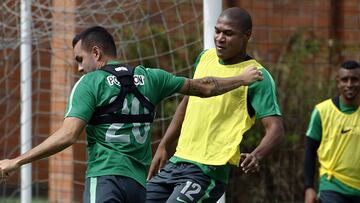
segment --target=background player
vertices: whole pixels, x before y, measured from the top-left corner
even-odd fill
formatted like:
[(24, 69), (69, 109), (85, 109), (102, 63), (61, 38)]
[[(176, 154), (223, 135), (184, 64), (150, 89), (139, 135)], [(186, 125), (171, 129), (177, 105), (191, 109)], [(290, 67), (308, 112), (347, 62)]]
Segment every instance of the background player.
[(337, 73), (336, 81), (338, 90), (340, 95), (326, 100), (315, 106), (306, 135), (306, 143), (304, 169), (305, 181), (305, 203), (314, 203), (319, 201), (316, 193), (314, 184), (316, 160), (318, 158), (320, 165), (319, 171), (320, 175), (319, 192), (320, 202), (327, 203), (356, 203), (360, 202), (360, 149), (358, 145), (360, 141), (360, 65), (355, 61), (346, 61), (341, 66)]

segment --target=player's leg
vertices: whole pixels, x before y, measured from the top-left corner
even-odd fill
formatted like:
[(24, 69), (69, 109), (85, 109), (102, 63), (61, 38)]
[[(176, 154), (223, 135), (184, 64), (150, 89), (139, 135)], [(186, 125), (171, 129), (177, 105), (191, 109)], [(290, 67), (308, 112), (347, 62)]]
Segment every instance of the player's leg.
[(146, 192), (145, 188), (138, 183), (133, 179), (121, 176), (116, 176), (110, 175), (112, 176), (103, 176), (87, 178), (86, 180), (84, 193), (83, 200), (84, 203), (108, 203), (113, 202), (126, 203), (137, 202), (141, 203), (145, 202), (145, 198)]
[(162, 170), (150, 180), (147, 182), (146, 189), (146, 203), (162, 203), (166, 202), (173, 190), (174, 186), (172, 179), (173, 177), (173, 170), (175, 167), (174, 163), (168, 162)]
[(121, 193), (116, 190), (113, 190), (114, 186), (114, 184), (110, 184), (113, 182), (109, 180), (112, 178), (108, 176), (100, 176), (98, 177), (91, 177), (86, 179), (85, 188), (83, 199), (83, 203), (96, 203), (114, 201), (119, 201), (117, 202), (123, 201), (123, 199)]
[(206, 203), (215, 202), (221, 197), (225, 190), (226, 184), (222, 182), (212, 179), (208, 176), (204, 174), (202, 170), (193, 164), (187, 163), (177, 163), (177, 183), (172, 193), (166, 203), (185, 202), (189, 203), (192, 202), (202, 202)]
[(147, 184), (146, 199), (146, 203), (165, 203), (171, 193), (171, 191), (169, 187), (165, 184), (150, 182), (148, 183)]
[(225, 187), (223, 183), (220, 183), (214, 180), (209, 184), (204, 184), (204, 182), (199, 184), (198, 182), (188, 180), (184, 183), (180, 184), (179, 185), (175, 187), (173, 192), (167, 201), (167, 203), (183, 202), (187, 202), (188, 203), (193, 202), (214, 203), (218, 201), (223, 194), (224, 193), (224, 189)]
[(320, 203), (350, 203), (347, 200), (346, 196), (345, 196), (342, 194), (334, 191), (328, 190), (322, 190), (321, 192), (320, 190), (320, 195), (319, 200), (320, 198)]
[(131, 178), (120, 176), (116, 176), (118, 184), (118, 188), (119, 187), (121, 191), (125, 191), (126, 197), (127, 195), (126, 202), (129, 203), (145, 203), (146, 199), (146, 188), (136, 181)]
[(360, 201), (360, 196), (350, 196), (349, 199), (349, 203), (359, 203)]

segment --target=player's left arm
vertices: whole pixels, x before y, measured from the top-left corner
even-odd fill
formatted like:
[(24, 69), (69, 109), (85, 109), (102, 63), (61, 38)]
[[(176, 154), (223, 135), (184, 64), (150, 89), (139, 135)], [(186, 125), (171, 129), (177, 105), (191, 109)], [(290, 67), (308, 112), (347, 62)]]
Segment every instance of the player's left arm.
[(263, 158), (267, 156), (274, 148), (279, 145), (284, 135), (284, 131), (282, 119), (280, 116), (269, 116), (261, 119), (261, 122), (265, 130), (265, 134), (260, 143), (251, 153), (245, 153), (241, 155), (243, 160), (241, 164), (242, 169), (245, 173), (254, 172), (258, 170), (259, 164)]
[(256, 117), (260, 120), (265, 130), (265, 134), (260, 143), (251, 153), (241, 153), (241, 166), (244, 172), (248, 173), (257, 171), (259, 168), (259, 164), (261, 160), (269, 154), (272, 150), (278, 146), (284, 136), (284, 132), (283, 123), (280, 110), (278, 103), (276, 92), (276, 88), (275, 83), (270, 74), (265, 68), (261, 68), (264, 78), (263, 80), (255, 83), (248, 87), (248, 94), (250, 105), (255, 112)]

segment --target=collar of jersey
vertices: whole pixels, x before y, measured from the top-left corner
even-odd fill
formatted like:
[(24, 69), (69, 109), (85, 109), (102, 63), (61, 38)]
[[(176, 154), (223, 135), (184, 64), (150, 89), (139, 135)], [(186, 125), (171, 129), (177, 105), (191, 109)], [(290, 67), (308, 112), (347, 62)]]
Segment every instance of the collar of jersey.
[[(254, 59), (250, 56), (251, 55), (246, 54), (244, 61), (236, 63), (233, 63), (236, 64), (240, 63)], [(227, 63), (219, 58), (219, 63), (222, 65), (233, 65), (233, 64)]]
[(106, 65), (109, 65), (120, 64), (121, 62), (117, 60), (111, 60), (107, 62)]
[(345, 113), (350, 114), (356, 111), (358, 107), (350, 106), (346, 106), (342, 101), (342, 99), (339, 99), (339, 107), (341, 111)]

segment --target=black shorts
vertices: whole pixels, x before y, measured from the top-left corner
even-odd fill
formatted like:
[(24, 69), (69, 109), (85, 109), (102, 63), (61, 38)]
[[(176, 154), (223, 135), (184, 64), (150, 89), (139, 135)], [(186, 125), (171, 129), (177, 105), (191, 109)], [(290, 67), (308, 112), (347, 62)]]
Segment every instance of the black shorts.
[(145, 203), (146, 190), (143, 186), (136, 181), (128, 177), (112, 175), (102, 176), (88, 178), (86, 179), (85, 188), (83, 196), (83, 202), (86, 203), (136, 203)]
[(174, 164), (169, 161), (164, 168), (155, 176), (147, 183), (146, 188), (147, 189), (146, 200), (147, 203), (156, 203), (165, 202), (169, 203), (174, 202), (188, 202), (186, 203), (195, 202), (216, 202), (223, 194), (225, 192), (226, 184), (222, 182), (212, 179), (208, 176), (204, 174), (200, 168), (193, 164), (189, 163), (178, 163)]
[(328, 190), (322, 190), (321, 192), (320, 190), (320, 195), (319, 200), (320, 198), (320, 203), (360, 203), (360, 196), (347, 195), (339, 193), (334, 191)]

